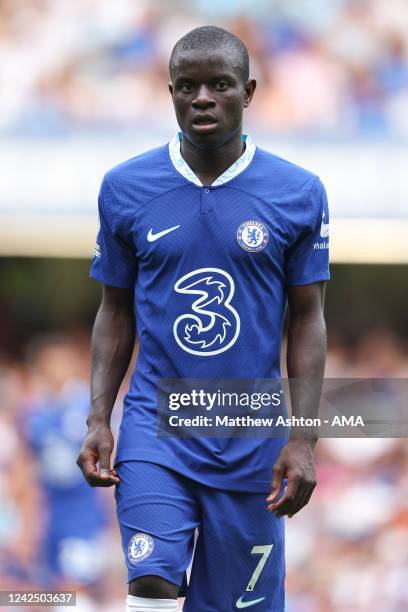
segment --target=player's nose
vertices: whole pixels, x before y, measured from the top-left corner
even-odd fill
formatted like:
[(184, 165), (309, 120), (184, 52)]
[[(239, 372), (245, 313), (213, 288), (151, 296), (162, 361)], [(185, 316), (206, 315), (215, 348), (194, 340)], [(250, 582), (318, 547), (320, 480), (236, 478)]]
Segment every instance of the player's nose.
[(203, 84), (197, 89), (197, 93), (192, 102), (193, 108), (207, 108), (215, 105), (215, 101), (210, 88)]

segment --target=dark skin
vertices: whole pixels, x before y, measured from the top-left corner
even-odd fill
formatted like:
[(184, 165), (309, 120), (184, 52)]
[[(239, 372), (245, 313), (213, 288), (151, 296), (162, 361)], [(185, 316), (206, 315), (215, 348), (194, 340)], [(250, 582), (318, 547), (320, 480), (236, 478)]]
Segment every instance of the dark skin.
[(103, 285), (102, 300), (95, 320), (92, 337), (91, 409), (87, 420), (88, 432), (81, 449), (77, 462), (90, 486), (99, 486), (108, 487), (119, 483), (119, 479), (115, 470), (110, 467), (114, 441), (110, 426), (111, 413), (120, 385), (127, 370), (135, 343), (135, 319), (133, 311), (133, 295), (131, 290), (111, 287)]
[[(242, 131), (243, 111), (250, 103), (256, 87), (254, 79), (243, 82), (238, 59), (232, 50), (222, 48), (211, 52), (191, 51), (180, 57), (173, 68), (169, 86), (178, 122), (183, 133), (181, 152), (183, 157), (204, 185), (209, 185), (239, 158), (243, 152)], [(81, 449), (77, 462), (90, 486), (108, 487), (119, 483), (117, 472), (110, 466), (114, 442), (110, 427), (111, 414), (117, 393), (130, 362), (136, 335), (133, 308), (133, 294), (131, 290), (103, 286), (103, 298), (96, 317), (92, 338), (92, 361), (91, 408), (88, 420), (88, 432)], [(291, 388), (292, 409), (295, 416), (315, 417), (317, 413), (324, 367), (326, 340), (323, 314), (324, 284), (287, 287), (290, 318), (287, 360), (289, 378), (318, 381), (311, 392), (305, 394)], [(267, 500), (267, 508), (278, 516), (292, 516), (308, 503), (316, 483), (314, 452), (316, 437), (305, 439), (303, 432), (292, 431), (291, 437), (273, 467), (270, 494)], [(179, 587), (156, 576), (146, 576), (129, 582), (129, 594), (141, 597), (176, 599)], [(288, 478), (284, 496), (277, 502), (283, 478)]]
[[(317, 416), (323, 378), (326, 352), (326, 328), (323, 314), (325, 291), (325, 283), (315, 283), (310, 285), (288, 286), (287, 293), (289, 312), (288, 341), (287, 348), (287, 369), (289, 379), (295, 379), (296, 383), (290, 384), (290, 390), (293, 415), (297, 417), (313, 418)], [(308, 503), (316, 485), (316, 475), (314, 455), (314, 448), (317, 441), (317, 433), (309, 428), (303, 429), (292, 427), (289, 441), (283, 448), (273, 468), (270, 493), (267, 499), (268, 509), (278, 517), (286, 515), (290, 518)], [(280, 500), (276, 501), (284, 478), (287, 478), (287, 484), (284, 494)]]
[(250, 79), (243, 83), (239, 62), (234, 53), (218, 50), (211, 53), (190, 52), (183, 55), (173, 68), (169, 89), (172, 97), (177, 119), (184, 136), (181, 147), (182, 156), (204, 185), (209, 185), (238, 159), (243, 154), (242, 129), (243, 111), (251, 102), (256, 86), (256, 80)]

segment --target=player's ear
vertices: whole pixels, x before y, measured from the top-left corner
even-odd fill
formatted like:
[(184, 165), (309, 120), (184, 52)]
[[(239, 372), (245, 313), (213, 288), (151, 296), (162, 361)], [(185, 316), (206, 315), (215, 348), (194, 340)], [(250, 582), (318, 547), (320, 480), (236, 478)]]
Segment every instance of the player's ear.
[(255, 79), (249, 79), (246, 83), (244, 87), (244, 108), (248, 107), (251, 101), (255, 91), (257, 84)]

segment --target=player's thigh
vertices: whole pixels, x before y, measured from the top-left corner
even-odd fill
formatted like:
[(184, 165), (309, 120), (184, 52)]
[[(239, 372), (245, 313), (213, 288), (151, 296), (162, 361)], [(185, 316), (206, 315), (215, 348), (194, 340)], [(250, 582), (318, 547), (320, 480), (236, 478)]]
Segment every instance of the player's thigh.
[(206, 489), (200, 498), (203, 515), (200, 531), (196, 546), (188, 594), (184, 608), (185, 612), (228, 612), (253, 606), (259, 612), (284, 612), (284, 579), (285, 573), (284, 550), (284, 519), (278, 519), (266, 509), (266, 494), (247, 494)]
[(117, 514), (122, 540), (122, 546), (128, 571), (128, 581), (147, 575), (159, 576), (175, 584), (180, 585), (191, 557), (193, 543), (194, 531), (197, 526), (199, 513), (197, 501), (194, 497), (194, 488), (187, 479), (165, 467), (147, 462), (132, 461), (120, 463), (117, 467), (120, 481), (115, 492)]

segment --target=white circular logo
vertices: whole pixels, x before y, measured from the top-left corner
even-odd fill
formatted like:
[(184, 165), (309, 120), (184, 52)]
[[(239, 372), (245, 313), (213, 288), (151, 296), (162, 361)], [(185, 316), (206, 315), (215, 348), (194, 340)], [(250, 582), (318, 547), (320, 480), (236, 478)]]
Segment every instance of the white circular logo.
[(244, 221), (238, 228), (237, 233), (237, 239), (240, 246), (246, 251), (255, 252), (263, 250), (267, 245), (269, 237), (268, 231), (264, 224), (253, 220)]
[(152, 554), (154, 547), (154, 542), (151, 536), (145, 533), (136, 533), (131, 539), (128, 546), (128, 558), (131, 563), (136, 564), (142, 561)]

